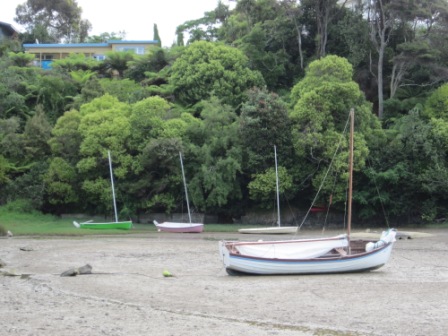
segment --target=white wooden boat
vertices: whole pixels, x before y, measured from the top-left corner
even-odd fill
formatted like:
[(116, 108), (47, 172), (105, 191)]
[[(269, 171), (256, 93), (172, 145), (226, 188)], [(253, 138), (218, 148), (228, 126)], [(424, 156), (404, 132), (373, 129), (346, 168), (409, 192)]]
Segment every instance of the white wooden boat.
[(233, 274), (237, 273), (266, 275), (283, 274), (315, 274), (338, 273), (370, 271), (385, 265), (389, 259), (395, 241), (396, 230), (392, 229), (383, 232), (379, 240), (350, 240), (353, 174), (353, 149), (354, 115), (353, 109), (350, 113), (350, 144), (348, 210), (347, 229), (347, 235), (330, 238), (274, 241), (257, 241), (253, 242), (231, 241), (219, 241), (219, 248), (220, 256), (228, 273)]
[[(229, 241), (219, 241), (219, 247), (220, 254), (227, 272), (232, 275), (240, 273), (265, 275), (284, 274), (314, 274), (360, 272), (374, 270), (386, 264), (390, 256), (395, 238), (396, 230), (384, 231), (383, 237), (379, 241), (373, 240), (354, 240), (350, 241), (334, 237), (329, 241), (325, 239), (258, 242), (252, 242), (253, 246), (243, 242)], [(351, 253), (347, 252), (349, 244)]]
[(153, 222), (156, 227), (157, 227), (158, 231), (170, 232), (187, 233), (201, 233), (203, 230), (203, 224), (201, 223), (188, 223), (170, 222), (158, 223), (155, 219)]
[(158, 223), (155, 219), (153, 222), (156, 227), (158, 231), (168, 232), (185, 233), (201, 233), (204, 227), (202, 223), (193, 223), (192, 221), (190, 209), (189, 204), (188, 193), (186, 181), (183, 164), (182, 156), (181, 152), (179, 152), (184, 188), (187, 206), (189, 221), (189, 223), (169, 222)]
[(248, 228), (243, 228), (238, 230), (239, 233), (248, 234), (292, 234), (298, 231), (298, 226), (281, 226), (280, 204), (279, 191), (278, 167), (277, 162), (277, 157), (276, 146), (274, 146), (275, 163), (276, 179), (276, 188), (277, 210), (277, 226), (268, 227)]
[(104, 223), (94, 222), (91, 220), (84, 222), (78, 223), (77, 221), (73, 221), (73, 225), (77, 228), (86, 229), (117, 229), (128, 230), (132, 228), (133, 224), (131, 220), (127, 221), (118, 221), (118, 216), (116, 203), (114, 183), (113, 176), (112, 161), (110, 151), (108, 151), (108, 156), (110, 172), (111, 187), (112, 191), (114, 212), (115, 216), (115, 222), (106, 222)]

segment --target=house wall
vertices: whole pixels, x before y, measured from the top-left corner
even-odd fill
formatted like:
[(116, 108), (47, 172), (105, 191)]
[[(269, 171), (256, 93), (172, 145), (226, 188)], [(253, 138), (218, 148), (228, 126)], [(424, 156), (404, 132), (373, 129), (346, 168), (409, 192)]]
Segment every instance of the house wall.
[(131, 50), (135, 50), (137, 54), (143, 54), (147, 53), (149, 49), (153, 48), (156, 44), (147, 45), (149, 44), (141, 43), (128, 43), (124, 42), (120, 43), (113, 43), (112, 41), (111, 45), (111, 49), (114, 51), (120, 51)]
[(102, 57), (98, 59), (103, 59), (107, 52), (111, 51), (111, 49), (106, 47), (87, 48), (80, 48), (82, 47), (74, 48), (69, 48), (65, 49), (61, 48), (54, 47), (50, 48), (35, 48), (26, 51), (27, 53), (34, 54), (37, 62), (40, 62), (48, 60), (56, 60), (65, 58), (74, 53), (77, 54), (83, 54), (87, 57)]
[(35, 54), (36, 65), (46, 68), (51, 67), (51, 61), (67, 57), (71, 54), (83, 54), (87, 57), (94, 57), (100, 60), (103, 60), (107, 52), (118, 51), (132, 50), (139, 54), (144, 54), (148, 52), (148, 50), (157, 45), (157, 41), (110, 41), (106, 43), (95, 43), (73, 44), (24, 44), (25, 53)]

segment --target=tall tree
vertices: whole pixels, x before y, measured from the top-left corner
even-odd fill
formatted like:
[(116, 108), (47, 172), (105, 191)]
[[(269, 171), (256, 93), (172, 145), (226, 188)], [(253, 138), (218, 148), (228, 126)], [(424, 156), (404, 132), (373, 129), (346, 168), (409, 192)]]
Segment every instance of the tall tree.
[(271, 179), (275, 168), (274, 149), (274, 144), (277, 148), (278, 158), (281, 163), (280, 174), (283, 182), (285, 182), (282, 188), (292, 183), (292, 176), (295, 170), (295, 160), (292, 136), (291, 120), (288, 115), (288, 111), (286, 103), (276, 94), (263, 89), (253, 88), (247, 94), (248, 98), (244, 103), (241, 109), (241, 113), (239, 125), (239, 133), (241, 140), (243, 155), (242, 167), (245, 180), (249, 189), (250, 197), (254, 201), (263, 203), (262, 206), (270, 208), (273, 205), (266, 203), (266, 199), (272, 199), (275, 194), (274, 190), (271, 188), (275, 179)]
[(396, 48), (396, 53), (393, 59), (393, 65), (390, 84), (390, 98), (393, 98), (400, 88), (410, 87), (414, 88), (430, 86), (434, 87), (447, 80), (448, 76), (448, 71), (443, 60), (445, 53), (446, 55), (445, 47), (439, 45), (439, 41), (446, 40), (446, 32), (448, 29), (448, 2), (441, 0), (420, 0), (416, 2), (412, 2), (406, 6), (406, 10), (402, 10), (399, 18), (400, 24), (397, 33), (401, 33), (401, 42)]
[[(238, 117), (233, 107), (221, 104), (216, 97), (212, 97), (203, 103), (204, 108), (201, 114), (202, 122), (193, 125), (187, 131), (187, 135), (192, 143), (184, 145), (190, 154), (190, 163), (186, 163), (187, 167), (196, 167), (190, 171), (195, 172), (189, 183), (192, 201), (203, 211), (228, 217), (237, 215), (242, 208), (239, 204), (242, 197), (241, 186), (241, 166), (242, 150), (238, 135)], [(191, 160), (194, 156), (195, 162)]]
[(347, 0), (343, 1), (342, 4), (339, 4), (340, 1), (334, 0), (318, 0), (314, 2), (316, 6), (317, 32), (317, 54), (318, 58), (325, 57), (328, 39), (329, 26), (336, 15), (340, 14), (340, 9), (345, 6)]
[(177, 46), (181, 47), (185, 45), (184, 39), (184, 35), (183, 32), (177, 32), (176, 35), (177, 36), (176, 39), (176, 46)]
[(299, 51), (300, 69), (303, 70), (304, 68), (304, 56), (302, 36), (305, 32), (305, 28), (303, 24), (298, 20), (303, 16), (303, 11), (301, 7), (297, 3), (295, 0), (286, 0), (281, 3), (284, 8), (285, 12), (285, 16), (290, 19), (293, 23), (296, 34), (297, 47)]
[(160, 97), (154, 96), (155, 97), (150, 97), (140, 101), (132, 105), (132, 113), (130, 117), (130, 125), (133, 131), (130, 137), (129, 144), (132, 150), (136, 152), (140, 152), (147, 146), (150, 141), (150, 139), (157, 138), (160, 134), (163, 122), (167, 115), (171, 107), (167, 101)]
[[(44, 203), (44, 186), (43, 177), (48, 167), (47, 160), (49, 154), (50, 148), (48, 144), (51, 134), (51, 126), (48, 122), (41, 105), (37, 105), (33, 116), (26, 122), (23, 134), (19, 134), (19, 139), (14, 139), (14, 134), (10, 133), (8, 137), (2, 139), (4, 145), (8, 144), (14, 146), (4, 153), (12, 154), (18, 148), (13, 148), (19, 143), (14, 143), (19, 140), (24, 154), (20, 157), (21, 167), (17, 163), (11, 172), (12, 176), (11, 181), (6, 187), (4, 191), (8, 196), (10, 200), (22, 199), (27, 201), (32, 209), (41, 210)], [(13, 163), (13, 156), (10, 156), (10, 163)]]
[(182, 209), (183, 200), (181, 171), (179, 161), (179, 153), (182, 149), (182, 141), (178, 138), (162, 138), (160, 139), (154, 139), (146, 145), (139, 157), (139, 164), (142, 169), (137, 182), (129, 189), (140, 198), (137, 206), (145, 211), (172, 213), (176, 209)]
[(71, 101), (71, 97), (75, 96), (78, 91), (74, 82), (68, 74), (60, 73), (55, 73), (51, 75), (44, 73), (44, 75), (38, 77), (35, 94), (36, 98), (36, 103), (41, 104), (49, 121), (53, 125), (60, 116), (65, 112), (67, 104)]
[(110, 40), (124, 40), (126, 36), (126, 32), (124, 31), (118, 31), (118, 33), (114, 32), (106, 32), (102, 33), (99, 35), (87, 36), (84, 42), (91, 43), (104, 43)]
[(19, 167), (25, 160), (25, 148), (23, 136), (21, 132), (21, 127), (19, 118), (15, 117), (12, 117), (8, 119), (0, 119), (0, 152), (2, 156), (7, 160), (11, 162), (12, 166), (16, 165)]
[(76, 0), (27, 0), (25, 3), (17, 6), (15, 21), (26, 27), (28, 34), (35, 35), (35, 38), (41, 38), (40, 42), (42, 43), (66, 41), (67, 42), (79, 42), (85, 39), (88, 31), (91, 27), (90, 22), (81, 18), (82, 13), (82, 9), (78, 4)]
[[(103, 212), (104, 214), (112, 209), (112, 195), (110, 187), (107, 151), (109, 150), (113, 153), (114, 171), (115, 178), (118, 180), (125, 180), (131, 173), (132, 159), (126, 148), (127, 142), (131, 133), (129, 118), (130, 114), (130, 109), (129, 105), (118, 101), (118, 99), (107, 94), (102, 97), (95, 99), (89, 103), (82, 105), (80, 111), (81, 117), (79, 124), (78, 131), (81, 136), (80, 151), (80, 160), (76, 165), (79, 172), (83, 178), (82, 189), (87, 194), (86, 200), (91, 209), (97, 209), (99, 213)], [(120, 191), (123, 189), (117, 188), (117, 200), (123, 201), (125, 192)]]
[[(172, 118), (167, 110), (168, 104), (160, 98), (152, 97), (142, 102), (136, 103), (133, 107), (133, 114), (131, 118), (131, 127), (143, 116), (148, 119), (139, 131), (149, 130), (149, 134), (140, 133), (142, 141), (146, 146), (140, 148), (141, 152), (133, 166), (138, 166), (139, 175), (128, 189), (134, 195), (138, 195), (138, 205), (140, 210), (163, 211), (170, 213), (175, 209), (181, 210), (185, 203), (182, 183), (182, 178), (179, 161), (179, 151), (183, 151), (185, 156), (185, 170), (188, 177), (192, 176), (188, 167), (193, 166), (197, 171), (197, 166), (193, 165), (189, 154), (185, 153), (189, 143), (187, 133), (189, 129), (198, 129), (201, 121), (187, 113), (183, 113), (179, 116)], [(191, 206), (197, 206), (197, 198), (191, 197)]]
[(327, 46), (331, 24), (342, 14), (348, 0), (341, 1), (333, 0), (305, 0), (301, 2), (302, 11), (304, 11), (304, 15), (307, 19), (309, 23), (308, 30), (310, 34), (314, 37), (316, 46), (316, 57), (319, 58), (324, 57), (327, 53)]
[(202, 40), (209, 41), (216, 41), (218, 37), (218, 32), (220, 25), (226, 21), (229, 14), (229, 7), (223, 4), (222, 0), (218, 0), (217, 6), (215, 10), (209, 12), (205, 12), (203, 17), (201, 18), (187, 21), (180, 25), (176, 29), (177, 41), (177, 45), (181, 46), (180, 41), (180, 37), (182, 37), (182, 43), (183, 41), (183, 34), (187, 32), (190, 37), (187, 44), (193, 42)]
[(44, 180), (48, 201), (51, 205), (55, 205), (56, 210), (58, 213), (62, 213), (61, 209), (68, 210), (64, 206), (69, 204), (74, 205), (79, 199), (79, 191), (77, 187), (77, 177), (75, 168), (63, 159), (61, 158), (53, 158), (45, 175)]
[(67, 112), (57, 120), (56, 124), (52, 130), (51, 138), (48, 142), (52, 152), (53, 157), (60, 157), (65, 161), (69, 162), (74, 166), (79, 160), (79, 150), (82, 139), (78, 129), (81, 118), (80, 113), (76, 110), (72, 110)]
[(158, 41), (157, 45), (160, 47), (162, 46), (162, 42), (160, 37), (158, 29), (157, 24), (154, 24), (153, 29), (153, 40)]
[(51, 126), (47, 119), (43, 106), (37, 104), (36, 111), (32, 118), (28, 119), (27, 123), (26, 123), (23, 135), (24, 137), (24, 143), (28, 158), (30, 162), (36, 161), (40, 161), (47, 157), (50, 152), (50, 147), (48, 143), (51, 136)]
[(384, 61), (386, 49), (393, 33), (395, 24), (397, 23), (402, 11), (407, 10), (406, 3), (407, 1), (410, 6), (412, 0), (406, 0), (398, 2), (395, 2), (391, 0), (375, 0), (371, 1), (368, 1), (367, 14), (368, 12), (368, 20), (370, 27), (370, 37), (378, 55), (376, 70), (375, 74), (376, 74), (378, 93), (378, 116), (381, 120), (383, 117), (384, 105)]
[(328, 202), (329, 196), (333, 193), (333, 200), (342, 204), (345, 200), (345, 193), (347, 182), (347, 151), (340, 151), (335, 155), (338, 145), (346, 149), (348, 145), (347, 128), (348, 115), (351, 108), (355, 108), (357, 125), (355, 135), (357, 145), (355, 149), (355, 170), (360, 170), (364, 165), (369, 151), (368, 144), (376, 138), (381, 136), (381, 129), (379, 121), (371, 112), (371, 105), (366, 100), (357, 83), (352, 80), (353, 72), (352, 65), (344, 58), (331, 55), (311, 63), (303, 80), (298, 83), (293, 89), (292, 94), (293, 109), (289, 115), (293, 123), (293, 138), (301, 180), (308, 185), (310, 181), (314, 189), (308, 194), (314, 197), (321, 184), (328, 166), (333, 162), (335, 180), (328, 179), (322, 189), (320, 201)]
[(175, 87), (175, 96), (183, 103), (189, 105), (193, 105), (204, 99), (208, 98), (213, 94), (225, 103), (233, 106), (237, 106), (242, 102), (244, 93), (248, 89), (254, 86), (262, 86), (264, 82), (262, 77), (258, 71), (254, 71), (249, 68), (249, 60), (241, 51), (236, 48), (230, 47), (220, 43), (202, 41), (198, 41), (188, 46), (181, 55), (174, 63), (172, 67), (172, 75), (170, 81)]
[[(265, 0), (249, 1), (240, 1), (219, 29), (218, 36), (226, 43), (234, 46), (243, 51), (250, 61), (251, 67), (261, 72), (269, 90), (277, 91), (289, 89), (303, 71), (306, 53), (304, 51), (305, 29), (302, 19), (302, 12), (296, 1), (290, 0), (285, 1)], [(308, 42), (310, 46), (313, 42), (310, 37)]]
[(284, 166), (291, 167), (293, 159), (293, 152), (291, 130), (291, 122), (288, 115), (287, 106), (277, 94), (270, 92), (265, 89), (254, 88), (248, 91), (247, 95), (247, 99), (242, 105), (239, 131), (244, 151), (245, 158), (243, 165), (245, 174), (250, 175), (256, 173), (264, 172), (266, 169), (274, 167), (273, 152), (273, 146), (276, 145)]
[[(447, 209), (447, 197), (446, 193), (448, 170), (446, 153), (448, 146), (448, 124), (442, 113), (432, 118), (430, 122), (421, 116), (421, 109), (415, 108), (406, 115), (395, 119), (393, 124), (386, 130), (387, 140), (372, 153), (371, 166), (365, 170), (370, 179), (362, 183), (362, 198), (366, 209), (376, 204), (376, 209), (370, 209), (370, 217), (376, 213), (380, 207), (384, 207), (389, 216), (400, 219), (404, 223), (415, 223), (422, 220), (432, 222), (436, 219), (446, 217)], [(374, 195), (378, 191), (380, 196)]]

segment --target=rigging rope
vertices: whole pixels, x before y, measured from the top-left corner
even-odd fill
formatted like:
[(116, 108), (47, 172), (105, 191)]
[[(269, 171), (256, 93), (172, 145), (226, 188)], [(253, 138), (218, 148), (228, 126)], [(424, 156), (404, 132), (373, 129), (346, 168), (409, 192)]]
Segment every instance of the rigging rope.
[[(390, 229), (389, 221), (388, 218), (381, 195), (380, 194), (378, 186), (376, 182), (376, 178), (373, 178), (374, 184), (375, 184), (375, 188), (377, 192), (381, 206), (386, 223), (387, 227)], [(369, 166), (369, 167), (373, 169), (373, 167), (369, 159), (368, 158), (367, 163)]]
[[(313, 200), (310, 207), (307, 212), (298, 228), (299, 231), (303, 225), (316, 201), (321, 190), (322, 189), (330, 170), (331, 170), (333, 163), (342, 143), (343, 136), (342, 138), (341, 136), (335, 152), (333, 155), (332, 159), (328, 168), (326, 172), (319, 188), (316, 195)], [(347, 119), (346, 124), (344, 128), (343, 135), (347, 133), (347, 131), (350, 119), (350, 114)]]

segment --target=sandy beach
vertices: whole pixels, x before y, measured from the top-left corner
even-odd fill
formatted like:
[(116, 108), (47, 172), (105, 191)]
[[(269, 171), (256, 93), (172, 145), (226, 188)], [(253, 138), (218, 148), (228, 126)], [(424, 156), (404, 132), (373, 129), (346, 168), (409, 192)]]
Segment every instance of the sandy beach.
[[(258, 236), (229, 233), (176, 234), (156, 233), (140, 235), (33, 238), (29, 237), (0, 238), (0, 258), (6, 265), (0, 271), (0, 335), (44, 335), (48, 336), (91, 335), (277, 335), (404, 335), (439, 336), (448, 334), (448, 230), (422, 230), (429, 235), (414, 235), (412, 239), (403, 239), (396, 242), (390, 262), (384, 267), (369, 273), (302, 276), (228, 276), (218, 255), (218, 241), (222, 239), (257, 240)], [(92, 274), (61, 278), (61, 272), (87, 264), (92, 265)], [(171, 272), (174, 277), (163, 277), (163, 270)], [(319, 233), (307, 232), (300, 236), (314, 236)]]

